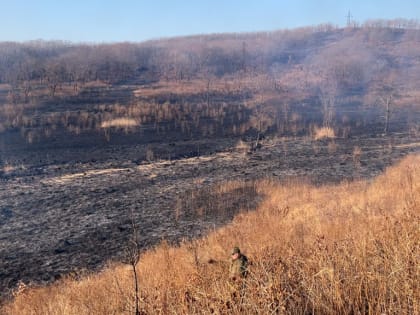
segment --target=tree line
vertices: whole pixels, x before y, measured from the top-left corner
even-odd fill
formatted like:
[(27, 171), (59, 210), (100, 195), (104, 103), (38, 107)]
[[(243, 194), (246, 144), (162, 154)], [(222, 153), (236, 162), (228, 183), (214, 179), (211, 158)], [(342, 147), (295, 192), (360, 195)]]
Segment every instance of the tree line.
[[(340, 29), (328, 24), (315, 27), (260, 33), (204, 35), (152, 41), (142, 43), (80, 44), (58, 41), (49, 42), (39, 41), (20, 43), (6, 42), (0, 43), (0, 83), (9, 84), (27, 97), (36, 84), (47, 85), (52, 97), (60, 84), (73, 84), (75, 91), (86, 82), (99, 80), (111, 84), (131, 82), (144, 83), (163, 80), (170, 81), (182, 81), (196, 79), (217, 79), (222, 77), (250, 73), (267, 74), (275, 80), (287, 73), (293, 73), (302, 70), (307, 73), (316, 73), (334, 79), (342, 90), (360, 89), (370, 78), (369, 73), (378, 73), (385, 68), (395, 67), (399, 58), (415, 58), (409, 52), (405, 52), (402, 46), (417, 43), (413, 49), (418, 52), (419, 27), (417, 21), (407, 20), (396, 20), (390, 21), (377, 20), (365, 22), (362, 27)], [(378, 41), (385, 45), (397, 44), (401, 48), (397, 53), (391, 50), (381, 51)]]
[[(347, 120), (344, 113), (341, 118), (336, 112), (356, 109), (354, 105), (369, 104), (383, 107), (384, 132), (388, 132), (390, 119), (398, 102), (417, 103), (416, 92), (420, 83), (420, 65), (417, 60), (420, 53), (420, 32), (415, 20), (376, 21), (340, 28), (327, 24), (291, 30), (236, 34), (213, 34), (157, 40), (140, 43), (93, 44), (56, 41), (35, 41), (23, 43), (0, 42), (0, 99), (7, 90), (7, 98), (0, 108), (0, 130), (23, 127), (29, 130), (44, 119), (47, 127), (61, 125), (77, 133), (85, 129), (101, 129), (123, 123), (112, 118), (130, 117), (139, 125), (152, 125), (158, 132), (160, 127), (166, 130), (182, 129), (183, 133), (191, 134), (201, 123), (202, 134), (242, 134), (251, 128), (259, 133), (272, 127), (298, 134), (300, 125), (305, 124), (305, 101), (320, 109), (316, 114), (324, 127), (332, 128), (338, 119)], [(89, 90), (86, 86), (92, 81), (113, 85), (150, 86), (154, 83), (165, 83), (172, 89), (169, 94), (162, 93), (149, 97), (140, 94), (121, 106), (117, 104), (91, 109), (84, 113), (72, 112), (52, 113), (34, 120), (27, 108), (36, 107), (35, 90), (45, 98), (54, 98), (63, 85), (79, 96)], [(201, 89), (193, 90), (196, 95), (185, 102), (176, 89), (188, 82), (200, 82)], [(133, 125), (133, 121), (128, 121), (128, 126)], [(169, 101), (172, 96), (176, 102)]]

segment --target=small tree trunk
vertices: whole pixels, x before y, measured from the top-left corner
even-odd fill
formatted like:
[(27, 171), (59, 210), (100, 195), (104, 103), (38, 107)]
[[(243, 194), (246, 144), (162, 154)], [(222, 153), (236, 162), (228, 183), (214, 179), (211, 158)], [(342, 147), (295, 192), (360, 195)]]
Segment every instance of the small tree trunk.
[(135, 315), (140, 315), (139, 306), (139, 288), (137, 275), (136, 266), (137, 259), (135, 259), (132, 264), (134, 280), (135, 284)]
[(384, 132), (386, 136), (387, 132), (388, 133), (389, 128), (389, 124), (391, 112), (390, 106), (391, 104), (391, 99), (387, 99), (386, 104), (385, 122)]
[(132, 237), (129, 245), (127, 249), (128, 262), (129, 262), (132, 268), (134, 284), (135, 288), (134, 287), (135, 299), (135, 315), (140, 315), (139, 304), (139, 284), (136, 267), (140, 259), (139, 240), (138, 232), (134, 217), (134, 213), (132, 211), (131, 215), (132, 231)]

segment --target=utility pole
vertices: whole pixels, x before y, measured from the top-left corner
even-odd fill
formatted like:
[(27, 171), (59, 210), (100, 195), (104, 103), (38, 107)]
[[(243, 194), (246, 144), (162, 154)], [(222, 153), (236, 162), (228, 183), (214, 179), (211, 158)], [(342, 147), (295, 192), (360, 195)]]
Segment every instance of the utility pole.
[(346, 14), (347, 22), (347, 27), (350, 27), (352, 23), (352, 19), (353, 15), (352, 17), (351, 13), (349, 9), (347, 16)]

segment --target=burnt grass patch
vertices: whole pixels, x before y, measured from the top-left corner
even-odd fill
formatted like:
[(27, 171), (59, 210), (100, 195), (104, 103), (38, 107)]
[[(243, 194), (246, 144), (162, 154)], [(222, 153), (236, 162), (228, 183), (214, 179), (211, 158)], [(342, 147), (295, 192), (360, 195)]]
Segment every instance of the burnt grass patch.
[[(109, 151), (97, 149), (97, 161), (69, 160), (27, 168), (10, 168), (1, 178), (0, 197), (0, 286), (4, 296), (20, 281), (36, 283), (47, 283), (80, 269), (98, 270), (111, 260), (124, 260), (124, 254), (132, 233), (132, 221), (138, 225), (142, 251), (164, 240), (174, 242), (203, 235), (206, 231), (228, 223), (237, 212), (255, 209), (262, 197), (257, 192), (255, 187), (257, 179), (268, 178), (284, 181), (299, 178), (319, 184), (374, 177), (406, 155), (419, 150), (419, 137), (402, 133), (395, 133), (387, 136), (374, 136), (342, 138), (315, 141), (307, 137), (293, 137), (289, 138), (270, 136), (261, 141), (259, 149), (252, 151), (235, 147), (232, 139), (227, 140), (212, 152), (194, 157), (150, 161), (136, 160), (128, 153), (133, 147), (114, 147)], [(138, 148), (139, 152), (146, 150), (146, 146)], [(251, 147), (254, 140), (246, 142)], [(191, 147), (198, 145), (192, 141)]]

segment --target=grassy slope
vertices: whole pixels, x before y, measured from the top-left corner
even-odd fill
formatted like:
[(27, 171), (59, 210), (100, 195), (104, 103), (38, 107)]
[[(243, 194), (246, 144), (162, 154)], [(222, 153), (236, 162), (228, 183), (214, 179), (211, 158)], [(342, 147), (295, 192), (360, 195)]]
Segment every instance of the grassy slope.
[[(143, 313), (152, 314), (210, 313), (249, 314), (289, 313), (294, 314), (316, 313), (327, 314), (419, 314), (420, 271), (418, 263), (420, 259), (420, 154), (408, 158), (371, 182), (342, 183), (336, 186), (312, 187), (304, 183), (291, 182), (283, 185), (266, 181), (258, 183), (257, 189), (266, 196), (257, 211), (238, 215), (231, 224), (210, 234), (202, 239), (172, 247), (165, 243), (142, 255), (138, 268), (141, 294), (140, 307)], [(133, 277), (128, 265), (114, 265), (100, 273), (77, 280), (68, 278), (50, 286), (41, 288), (23, 288), (15, 294), (15, 299), (1, 310), (7, 314), (133, 314)], [(250, 273), (244, 285), (243, 297), (227, 279), (228, 262), (227, 258), (230, 248), (238, 244), (251, 260)]]

